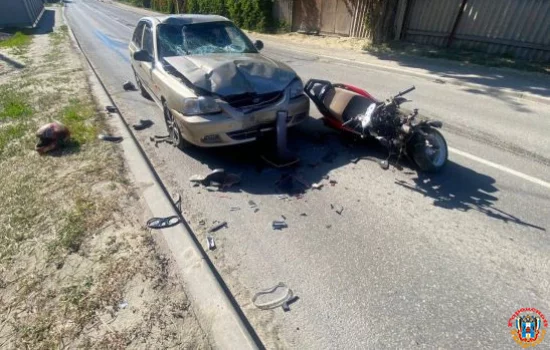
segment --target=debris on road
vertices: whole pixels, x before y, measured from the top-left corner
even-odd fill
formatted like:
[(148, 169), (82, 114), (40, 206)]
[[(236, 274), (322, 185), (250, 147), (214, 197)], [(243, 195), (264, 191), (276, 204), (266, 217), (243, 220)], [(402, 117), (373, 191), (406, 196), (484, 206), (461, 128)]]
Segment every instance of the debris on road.
[(37, 130), (36, 135), (38, 141), (35, 147), (36, 151), (40, 154), (44, 154), (60, 147), (63, 143), (69, 139), (70, 135), (68, 128), (61, 123), (57, 122), (54, 122), (44, 125)]
[(207, 236), (207, 245), (209, 250), (215, 250), (216, 248), (215, 240), (213, 236)]
[(224, 169), (216, 169), (211, 172), (205, 176), (203, 175), (194, 175), (190, 177), (189, 181), (193, 183), (198, 185), (202, 185), (206, 187), (213, 187), (217, 189), (215, 190), (229, 188), (241, 182), (240, 175), (230, 173), (226, 173)]
[(139, 123), (137, 124), (133, 124), (132, 126), (134, 130), (139, 131), (146, 129), (150, 127), (154, 124), (151, 120), (145, 119), (140, 119)]
[(301, 213), (300, 216), (305, 217), (307, 217), (307, 214), (305, 213)]
[(342, 215), (343, 211), (344, 211), (344, 207), (343, 206), (339, 206), (339, 208), (335, 210), (338, 215)]
[(124, 309), (129, 306), (128, 302), (124, 301), (123, 301), (122, 302), (118, 304), (118, 309)]
[(236, 211), (240, 211), (242, 209), (239, 207), (231, 207), (230, 210), (232, 212)]
[(108, 104), (105, 108), (107, 112), (112, 113), (116, 113), (118, 111), (116, 107), (109, 105)]
[(294, 292), (282, 282), (281, 282), (273, 287), (261, 291), (257, 293), (252, 297), (252, 301), (255, 306), (259, 309), (264, 310), (269, 310), (284, 306), (284, 310), (289, 310), (288, 305), (298, 299), (294, 298)]
[(288, 228), (288, 224), (284, 221), (272, 221), (272, 228), (275, 230), (281, 230), (285, 228)]
[(98, 139), (105, 141), (116, 143), (119, 143), (123, 141), (123, 138), (120, 136), (115, 136), (103, 134), (99, 134), (101, 135), (98, 135)]
[(255, 213), (259, 211), (259, 208), (258, 208), (256, 203), (252, 200), (249, 200), (248, 204), (250, 208), (254, 210), (254, 214)]
[(174, 204), (176, 208), (177, 208), (180, 213), (182, 212), (182, 202), (181, 195), (178, 193), (176, 193), (174, 197), (173, 195), (173, 199), (175, 199)]
[(321, 183), (313, 183), (311, 187), (313, 188), (311, 189), (315, 189), (319, 190), (325, 185)]
[(335, 186), (337, 183), (337, 181), (335, 180), (330, 180), (329, 182), (331, 186)]
[(133, 91), (137, 90), (134, 84), (130, 81), (125, 81), (122, 86), (125, 91)]
[(180, 223), (180, 218), (177, 216), (171, 216), (169, 217), (162, 218), (158, 217), (155, 217), (148, 220), (146, 224), (148, 228), (153, 229), (160, 229), (172, 227)]
[(212, 233), (217, 231), (224, 227), (227, 227), (227, 223), (228, 222), (224, 221), (211, 227), (208, 231), (208, 233)]
[(276, 197), (280, 200), (288, 200), (289, 198), (289, 196), (287, 195), (279, 195)]

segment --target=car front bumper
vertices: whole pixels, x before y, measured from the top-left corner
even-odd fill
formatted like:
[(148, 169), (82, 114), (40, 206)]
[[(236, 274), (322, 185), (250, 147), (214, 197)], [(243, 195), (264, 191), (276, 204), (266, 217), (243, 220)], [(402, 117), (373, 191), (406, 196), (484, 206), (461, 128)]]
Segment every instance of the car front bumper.
[(259, 132), (264, 132), (274, 129), (275, 125), (277, 112), (283, 110), (288, 111), (287, 125), (290, 127), (298, 124), (306, 119), (309, 115), (310, 104), (309, 99), (305, 94), (289, 100), (288, 103), (281, 101), (258, 110), (243, 114), (239, 110), (226, 106), (222, 107), (223, 111), (217, 114), (200, 116), (185, 116), (177, 111), (172, 110), (173, 115), (175, 116), (184, 138), (189, 142), (200, 147), (216, 147), (240, 144), (255, 141)]

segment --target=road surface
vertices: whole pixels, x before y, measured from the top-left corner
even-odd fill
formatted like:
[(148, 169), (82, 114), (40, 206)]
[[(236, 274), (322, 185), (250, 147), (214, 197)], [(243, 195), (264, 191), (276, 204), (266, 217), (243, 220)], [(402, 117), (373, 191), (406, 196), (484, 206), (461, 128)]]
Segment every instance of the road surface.
[[(313, 77), (355, 84), (382, 98), (415, 84), (417, 89), (410, 97), (423, 114), (444, 120), (444, 133), (453, 151), (447, 168), (440, 176), (421, 176), (409, 167), (384, 171), (374, 162), (362, 161), (356, 164), (350, 161), (360, 155), (385, 156), (381, 149), (372, 145), (350, 144), (320, 124), (318, 112), (312, 107), (312, 118), (291, 133), (291, 146), (299, 151), (303, 166), (297, 171), (309, 184), (321, 181), (327, 175), (338, 184), (307, 192), (302, 196), (281, 199), (275, 183), (283, 173), (258, 166), (253, 146), (217, 150), (190, 149), (184, 153), (166, 144), (154, 145), (148, 137), (166, 133), (160, 109), (137, 92), (123, 92), (122, 83), (133, 78), (126, 47), (141, 13), (96, 0), (67, 0), (65, 10), (71, 27), (129, 124), (150, 118), (155, 126), (135, 133), (169, 191), (182, 194), (184, 214), (204, 245), (205, 229), (215, 221), (228, 221), (228, 228), (215, 233), (218, 249), (209, 255), (267, 348), (310, 348), (314, 349), (357, 348), (517, 348), (510, 335), (506, 320), (520, 307), (536, 307), (550, 318), (550, 200), (549, 142), (550, 118), (547, 105), (486, 95), (417, 78), (293, 52), (291, 46), (266, 47), (263, 54), (289, 63), (304, 80)], [(284, 281), (299, 297), (289, 312), (256, 310), (250, 300), (255, 292)], [(240, 187), (221, 193), (190, 187), (188, 177), (222, 167), (243, 177)], [(284, 215), (290, 228), (273, 232), (269, 224)], [(252, 199), (260, 209), (256, 214), (248, 203)], [(333, 208), (345, 208), (340, 216)]]

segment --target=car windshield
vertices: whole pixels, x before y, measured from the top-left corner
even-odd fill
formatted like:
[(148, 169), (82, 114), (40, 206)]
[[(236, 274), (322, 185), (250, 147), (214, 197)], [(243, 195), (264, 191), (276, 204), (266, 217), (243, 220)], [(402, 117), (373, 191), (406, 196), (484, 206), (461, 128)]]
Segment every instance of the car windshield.
[(215, 53), (256, 53), (257, 51), (249, 39), (234, 25), (230, 22), (211, 22), (207, 23), (202, 23), (186, 25), (182, 25), (162, 24), (158, 26), (158, 49), (160, 58), (187, 55), (199, 55)]

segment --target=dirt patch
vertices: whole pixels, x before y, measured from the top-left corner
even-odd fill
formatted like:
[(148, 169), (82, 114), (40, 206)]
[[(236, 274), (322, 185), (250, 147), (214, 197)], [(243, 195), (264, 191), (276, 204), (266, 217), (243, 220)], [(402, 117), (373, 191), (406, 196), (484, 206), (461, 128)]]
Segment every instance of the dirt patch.
[[(71, 46), (67, 28), (63, 23), (60, 8), (55, 8), (57, 25), (51, 34), (29, 35), (24, 51), (11, 47), (0, 48), (0, 56), (21, 64), (14, 65), (3, 62), (0, 75), (0, 197), (3, 201), (0, 209), (0, 349), (48, 349), (55, 348), (116, 349), (129, 348), (152, 349), (181, 348), (210, 348), (209, 343), (199, 326), (183, 289), (174, 276), (168, 259), (159, 252), (151, 233), (141, 226), (147, 215), (139, 198), (138, 191), (129, 178), (118, 146), (97, 140), (98, 133), (108, 129), (105, 118), (94, 104), (80, 57)], [(72, 132), (71, 141), (61, 150), (47, 156), (40, 156), (34, 151), (35, 131), (38, 126), (54, 120), (62, 121)]]
[(326, 49), (346, 49), (358, 51), (362, 50), (362, 48), (372, 42), (368, 39), (332, 36), (316, 35), (312, 35), (296, 33), (272, 34), (264, 34), (253, 32), (248, 32), (246, 33), (255, 39), (260, 39), (264, 38), (269, 39), (273, 39), (290, 42), (290, 43), (315, 47)]

